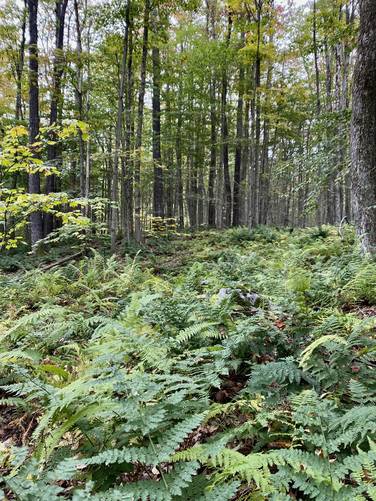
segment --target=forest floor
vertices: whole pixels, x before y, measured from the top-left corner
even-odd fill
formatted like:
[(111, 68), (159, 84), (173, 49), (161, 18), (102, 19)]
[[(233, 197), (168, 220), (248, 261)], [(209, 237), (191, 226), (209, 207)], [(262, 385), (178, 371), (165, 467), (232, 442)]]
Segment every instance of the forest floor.
[(351, 227), (345, 228), (341, 236), (331, 226), (290, 232), (263, 227), (250, 232), (244, 228), (198, 233), (155, 239), (130, 256), (109, 257), (95, 249), (55, 267), (61, 256), (36, 258), (30, 270), (21, 270), (16, 257), (2, 259), (0, 311), (0, 485), (5, 499), (50, 500), (65, 498), (77, 500), (194, 500), (269, 499), (276, 500), (307, 499), (330, 500), (376, 499), (376, 385), (374, 374), (376, 359), (376, 263), (361, 256)]

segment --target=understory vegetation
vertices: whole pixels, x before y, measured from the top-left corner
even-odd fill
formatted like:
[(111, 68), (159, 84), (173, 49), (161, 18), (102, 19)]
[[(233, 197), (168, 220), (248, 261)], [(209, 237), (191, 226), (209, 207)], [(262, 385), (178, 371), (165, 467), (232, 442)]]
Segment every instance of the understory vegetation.
[(376, 499), (376, 383), (375, 379), (376, 263), (361, 256), (351, 227), (340, 229), (324, 227), (290, 231), (261, 227), (251, 230), (241, 228), (162, 238), (121, 259), (90, 248), (79, 260), (54, 267), (23, 270), (4, 259), (1, 279), (0, 370), (1, 385), (0, 460), (2, 493), (5, 499), (34, 500), (74, 499), (80, 500), (276, 500), (306, 499), (347, 501)]

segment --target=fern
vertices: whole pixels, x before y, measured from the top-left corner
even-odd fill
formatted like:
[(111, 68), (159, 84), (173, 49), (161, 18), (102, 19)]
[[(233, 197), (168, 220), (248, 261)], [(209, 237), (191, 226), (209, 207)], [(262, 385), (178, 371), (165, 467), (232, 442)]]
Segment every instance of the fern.
[(199, 322), (185, 329), (177, 336), (176, 340), (179, 344), (184, 343), (190, 340), (194, 337), (200, 336), (202, 338), (219, 338), (224, 337), (214, 328), (216, 324), (212, 322), (208, 322), (204, 321), (205, 322)]

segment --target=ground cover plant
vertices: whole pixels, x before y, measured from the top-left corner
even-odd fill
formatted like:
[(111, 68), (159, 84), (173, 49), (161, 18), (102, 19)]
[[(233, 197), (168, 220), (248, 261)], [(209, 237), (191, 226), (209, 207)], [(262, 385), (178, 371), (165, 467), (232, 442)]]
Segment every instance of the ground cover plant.
[(120, 257), (109, 257), (97, 249), (89, 249), (74, 261), (46, 269), (21, 270), (5, 261), (1, 280), (0, 369), (0, 468), (2, 496), (6, 499), (33, 500), (73, 499), (78, 500), (274, 500), (307, 499), (346, 501), (376, 499), (376, 383), (375, 379), (376, 263), (361, 256), (351, 228), (325, 227), (291, 231), (260, 227), (251, 231), (241, 228), (182, 235), (160, 241), (158, 246)]

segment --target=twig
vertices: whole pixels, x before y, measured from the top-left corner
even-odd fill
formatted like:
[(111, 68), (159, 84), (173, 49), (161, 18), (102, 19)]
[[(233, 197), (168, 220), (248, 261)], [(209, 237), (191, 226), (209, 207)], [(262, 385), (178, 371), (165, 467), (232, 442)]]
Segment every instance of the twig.
[(64, 263), (74, 259), (80, 256), (84, 253), (84, 251), (80, 251), (80, 252), (74, 254), (70, 256), (67, 256), (55, 262), (41, 267), (40, 269), (43, 271), (45, 271), (60, 265)]

